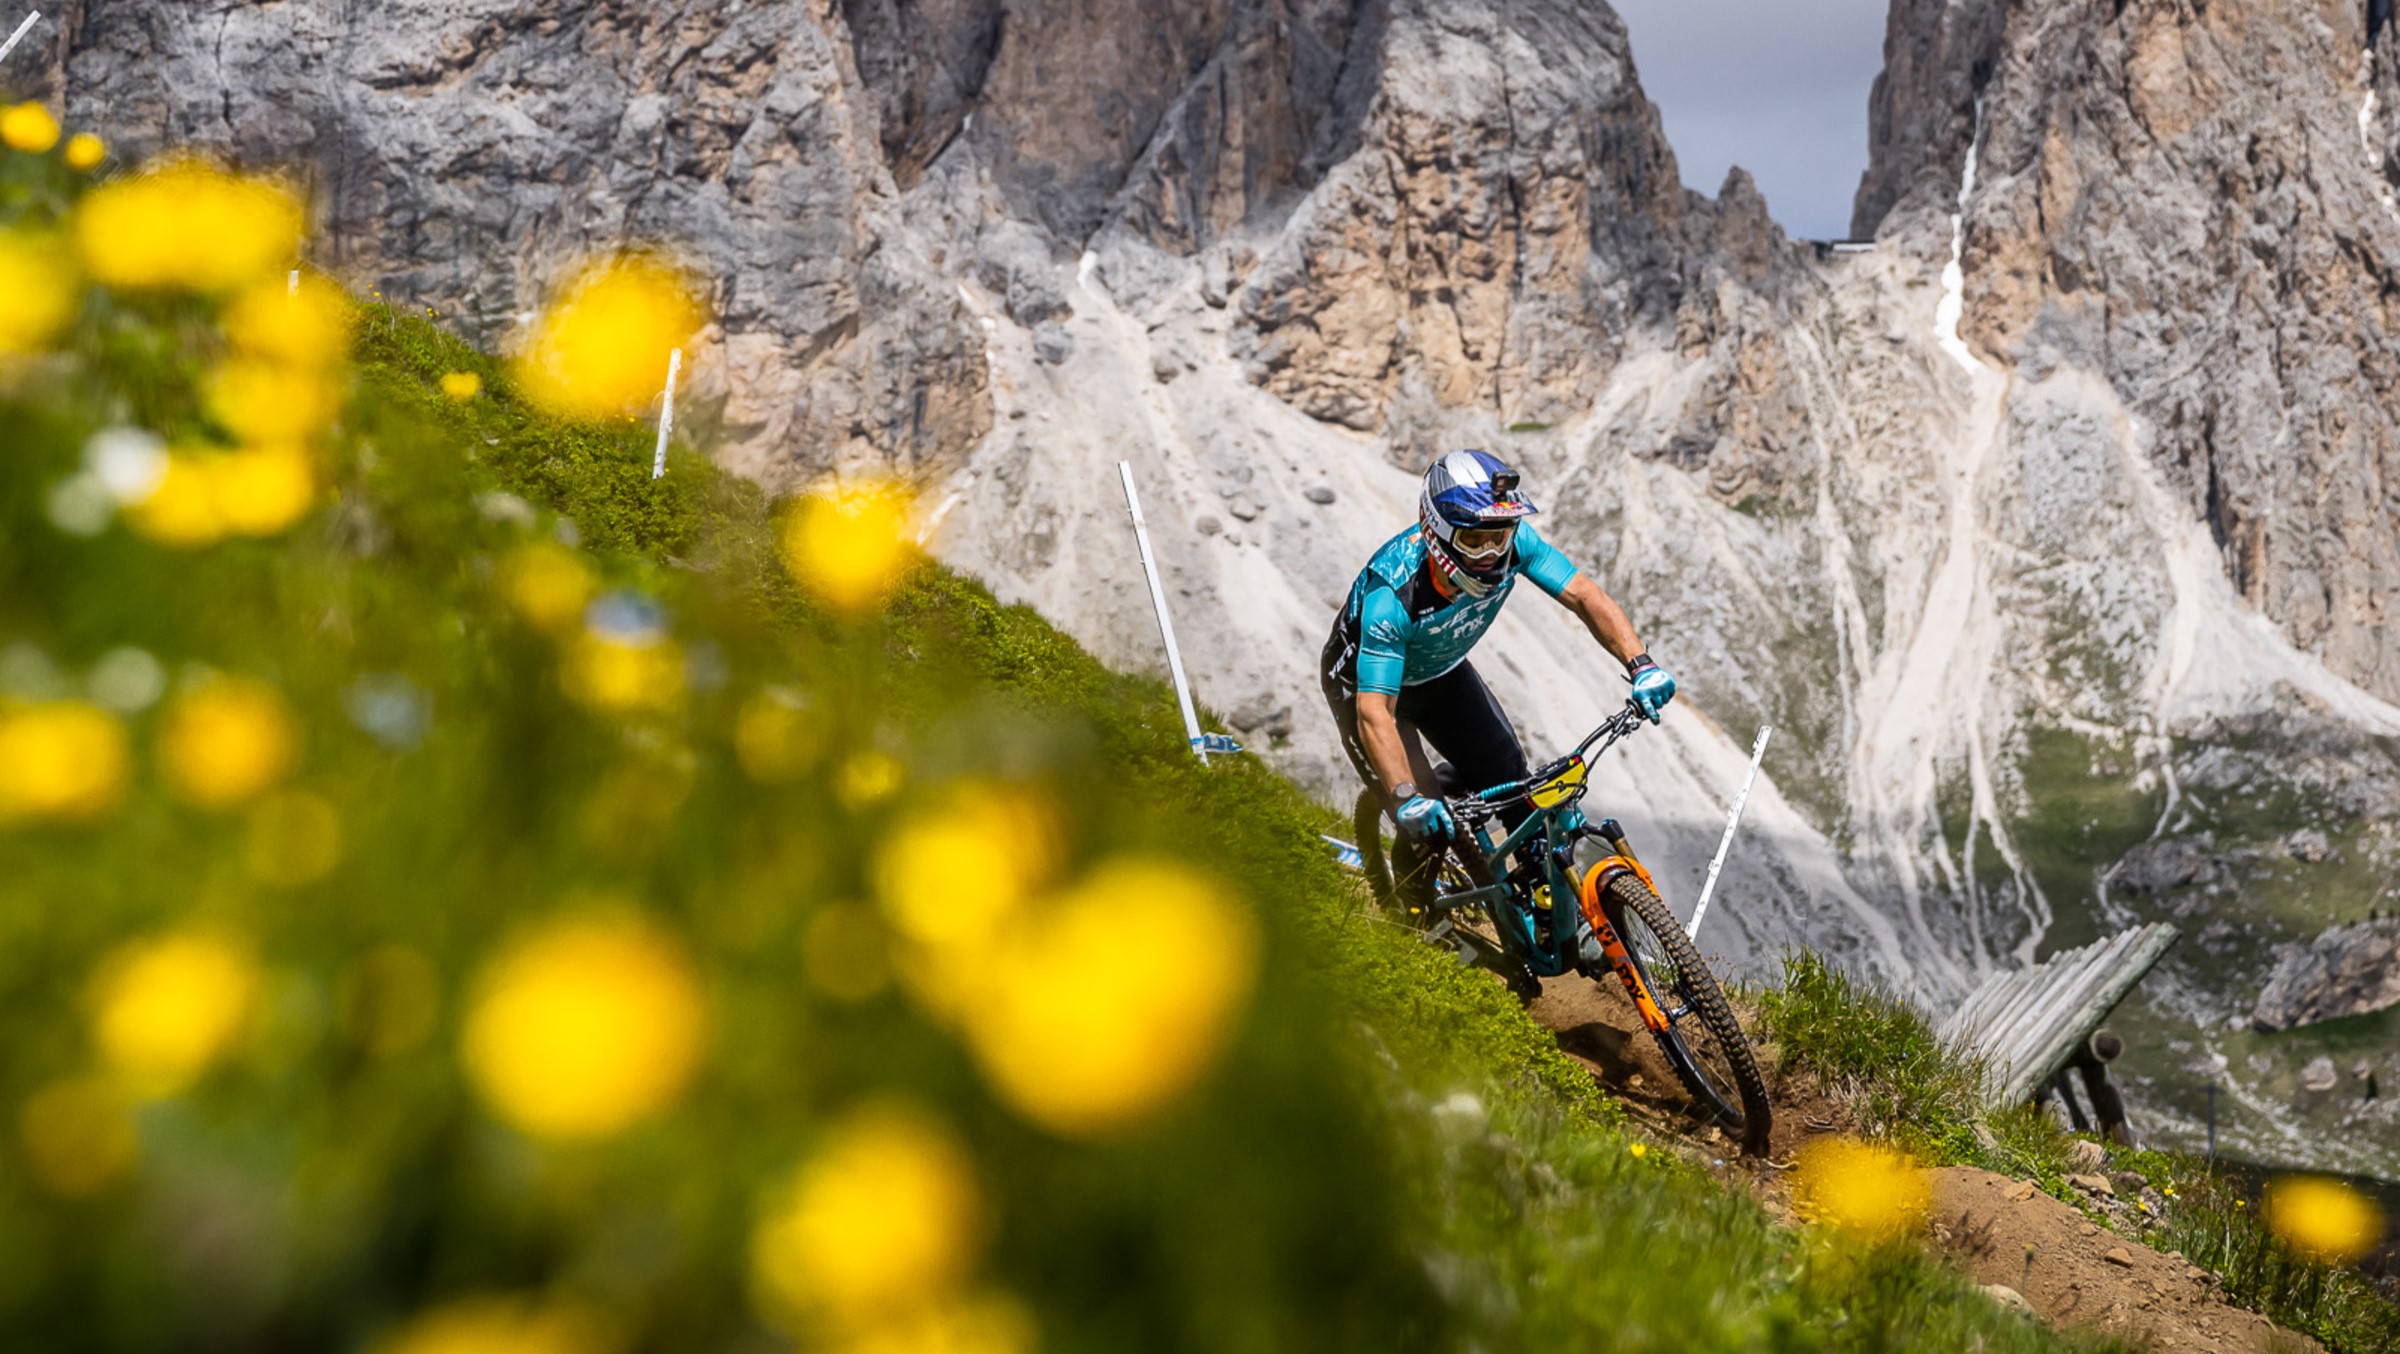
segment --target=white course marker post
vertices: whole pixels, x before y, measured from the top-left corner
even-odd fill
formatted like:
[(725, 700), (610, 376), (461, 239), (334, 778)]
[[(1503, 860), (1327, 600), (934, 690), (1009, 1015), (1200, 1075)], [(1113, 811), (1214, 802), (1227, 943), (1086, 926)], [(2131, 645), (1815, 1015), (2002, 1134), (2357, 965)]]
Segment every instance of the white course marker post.
[(1687, 930), (1687, 938), (1695, 941), (1749, 795), (1757, 777), (1772, 731), (1771, 726), (1761, 725), (1755, 739), (1749, 769), (1731, 807), (1720, 844), (1710, 864), (1694, 914)]
[(672, 351), (665, 386), (653, 468), (653, 480), (663, 477), (666, 469), (666, 458), (673, 422), (675, 392), (683, 353), (679, 348)]
[(1141, 561), (1168, 656), (1170, 671), (1190, 745), (1203, 764), (1208, 764), (1208, 754), (1189, 691), (1160, 578), (1150, 546), (1129, 463), (1120, 460), (1119, 470)]
[(0, 61), (4, 61), (7, 57), (32, 30), (42, 18), (40, 11), (34, 10), (24, 19), (4, 42), (0, 42)]

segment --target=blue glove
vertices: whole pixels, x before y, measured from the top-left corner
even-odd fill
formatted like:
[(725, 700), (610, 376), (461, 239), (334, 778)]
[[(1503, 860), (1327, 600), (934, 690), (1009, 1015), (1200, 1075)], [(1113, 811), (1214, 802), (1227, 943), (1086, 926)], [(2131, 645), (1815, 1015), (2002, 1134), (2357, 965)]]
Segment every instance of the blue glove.
[(1406, 800), (1395, 813), (1395, 821), (1402, 830), (1422, 841), (1447, 839), (1454, 831), (1454, 820), (1448, 805), (1441, 799), (1419, 795)]
[(1645, 653), (1636, 657), (1628, 666), (1628, 673), (1632, 680), (1631, 701), (1652, 724), (1659, 723), (1663, 710), (1674, 697), (1677, 687), (1674, 678)]

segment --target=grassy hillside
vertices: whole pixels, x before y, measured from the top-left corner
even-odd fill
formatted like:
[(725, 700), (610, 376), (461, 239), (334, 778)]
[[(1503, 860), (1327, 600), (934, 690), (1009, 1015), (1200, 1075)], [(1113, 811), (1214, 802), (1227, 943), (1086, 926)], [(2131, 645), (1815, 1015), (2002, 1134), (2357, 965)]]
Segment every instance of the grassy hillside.
[(65, 1350), (701, 1351), (1529, 1348), (2070, 1349), (1906, 1247), (1793, 1231), (1622, 1129), (1609, 1103), (1497, 987), (1374, 917), (1314, 839), (1328, 819), (1254, 762), (1194, 763), (1164, 688), (1107, 671), (1035, 617), (914, 556), (876, 495), (771, 504), (685, 451), (653, 482), (645, 425), (540, 413), (510, 371), (391, 305), (284, 284), (287, 219), (267, 189), (210, 177), (147, 222), (44, 151), (0, 157), (0, 1003), (13, 1035), (0, 1080), (0, 1345)]

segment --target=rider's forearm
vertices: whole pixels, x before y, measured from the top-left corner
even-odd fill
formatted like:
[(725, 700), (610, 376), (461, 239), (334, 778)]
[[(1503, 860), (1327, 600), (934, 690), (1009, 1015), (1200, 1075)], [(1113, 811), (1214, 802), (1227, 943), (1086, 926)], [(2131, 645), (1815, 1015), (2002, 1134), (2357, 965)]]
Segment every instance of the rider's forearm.
[(1633, 624), (1620, 606), (1587, 575), (1578, 574), (1560, 595), (1560, 600), (1580, 617), (1597, 641), (1622, 663), (1629, 663), (1644, 651)]
[(1360, 692), (1357, 698), (1357, 721), (1360, 738), (1371, 764), (1381, 779), (1383, 791), (1388, 799), (1395, 798), (1394, 791), (1400, 786), (1411, 782), (1411, 772), (1405, 746), (1399, 731), (1396, 714), (1396, 699), (1391, 695), (1373, 692)]

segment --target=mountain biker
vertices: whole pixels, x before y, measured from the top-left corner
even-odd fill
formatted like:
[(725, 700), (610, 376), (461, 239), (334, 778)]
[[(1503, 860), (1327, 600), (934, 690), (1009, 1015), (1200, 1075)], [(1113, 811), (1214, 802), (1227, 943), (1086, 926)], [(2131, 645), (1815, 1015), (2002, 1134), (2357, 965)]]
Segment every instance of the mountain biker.
[[(1452, 451), (1435, 462), (1424, 477), (1418, 522), (1379, 547), (1353, 585), (1321, 657), (1320, 683), (1361, 781), (1380, 794), (1402, 835), (1420, 847), (1448, 839), (1454, 824), (1419, 735), (1449, 762), (1465, 788), (1486, 788), (1529, 775), (1526, 755), (1509, 721), (1466, 655), (1494, 621), (1520, 573), (1581, 618), (1601, 647), (1626, 667), (1635, 705), (1655, 724), (1677, 689), (1673, 677), (1649, 657), (1620, 606), (1523, 519), (1538, 511), (1520, 492), (1518, 473), (1487, 451)], [(1500, 812), (1512, 830), (1531, 813), (1520, 800)]]

